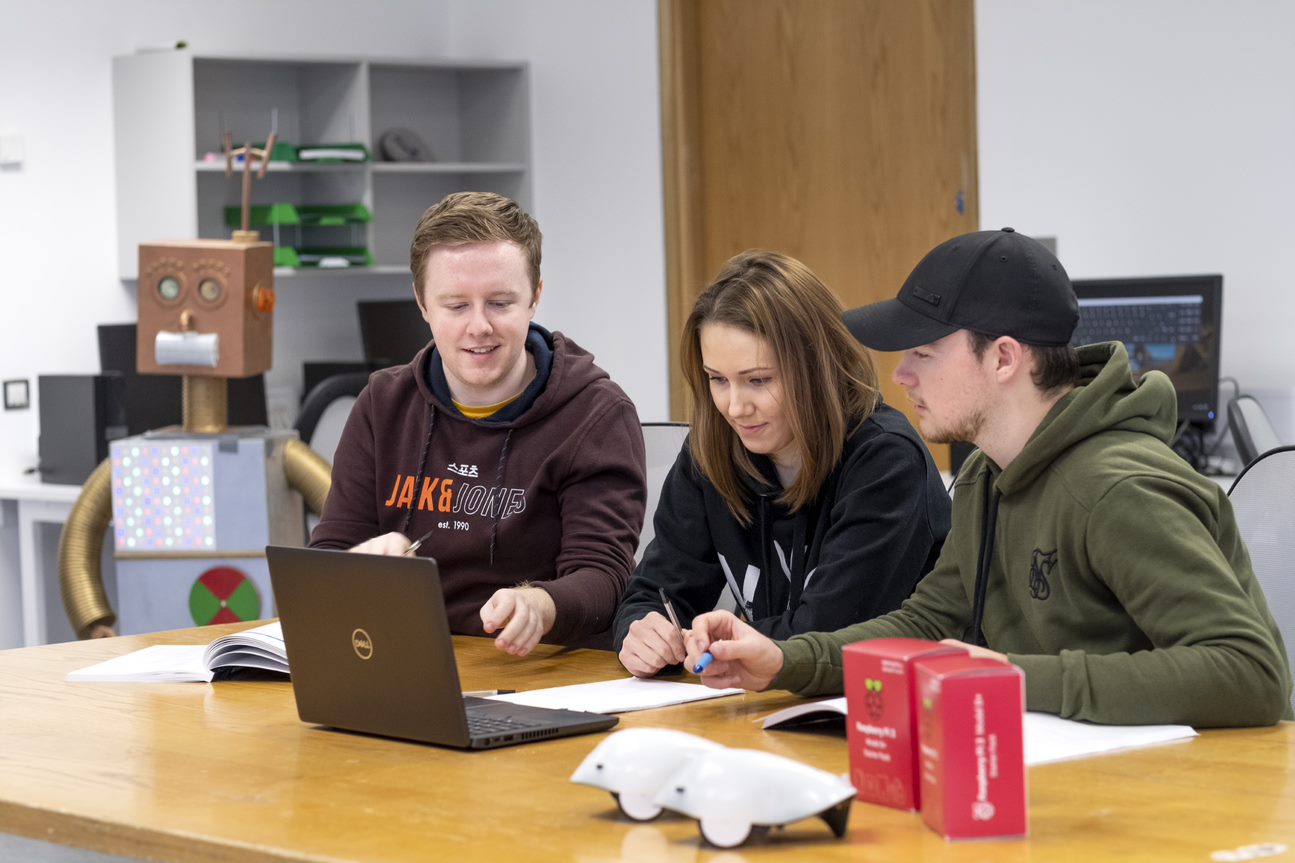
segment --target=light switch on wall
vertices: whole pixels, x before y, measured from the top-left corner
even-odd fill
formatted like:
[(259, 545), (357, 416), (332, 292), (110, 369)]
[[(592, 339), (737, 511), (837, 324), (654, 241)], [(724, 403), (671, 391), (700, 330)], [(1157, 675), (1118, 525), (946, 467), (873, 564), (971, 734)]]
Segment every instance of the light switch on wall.
[(24, 379), (3, 380), (3, 394), (5, 410), (26, 409), (30, 406), (29, 391), (29, 381)]

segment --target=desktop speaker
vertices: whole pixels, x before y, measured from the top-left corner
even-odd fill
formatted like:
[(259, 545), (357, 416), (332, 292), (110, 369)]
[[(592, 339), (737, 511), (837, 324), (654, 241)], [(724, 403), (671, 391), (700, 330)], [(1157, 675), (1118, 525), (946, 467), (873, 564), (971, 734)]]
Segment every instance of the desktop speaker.
[(39, 416), (40, 428), (38, 446), (41, 481), (52, 483), (81, 484), (108, 454), (108, 442), (128, 435), (124, 378), (116, 374), (93, 375), (50, 375), (38, 377)]

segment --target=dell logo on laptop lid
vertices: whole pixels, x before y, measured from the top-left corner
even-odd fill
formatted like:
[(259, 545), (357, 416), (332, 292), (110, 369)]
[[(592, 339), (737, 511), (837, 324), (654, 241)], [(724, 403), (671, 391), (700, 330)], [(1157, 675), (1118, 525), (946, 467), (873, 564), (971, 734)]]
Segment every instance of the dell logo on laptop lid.
[(371, 638), (365, 630), (357, 627), (353, 632), (351, 637), (353, 650), (360, 659), (367, 660), (371, 658), (373, 654), (373, 646)]

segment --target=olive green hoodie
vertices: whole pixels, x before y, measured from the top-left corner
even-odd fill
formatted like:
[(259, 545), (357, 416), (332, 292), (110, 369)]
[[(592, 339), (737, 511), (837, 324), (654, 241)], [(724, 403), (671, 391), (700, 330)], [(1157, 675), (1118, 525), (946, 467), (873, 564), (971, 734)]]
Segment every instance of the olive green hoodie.
[(987, 646), (1006, 655), (1026, 673), (1027, 708), (1075, 719), (1114, 724), (1182, 723), (1200, 727), (1266, 725), (1290, 715), (1291, 673), (1284, 646), (1252, 568), (1227, 497), (1216, 483), (1197, 474), (1167, 446), (1176, 424), (1176, 396), (1167, 377), (1154, 371), (1134, 382), (1123, 345), (1111, 343), (1080, 348), (1080, 383), (1054, 406), (1009, 467), (1002, 471), (979, 451), (967, 461), (954, 487), (953, 527), (935, 567), (900, 609), (880, 618), (833, 632), (801, 635), (780, 643), (786, 662), (772, 686), (807, 695), (842, 691), (842, 645), (876, 637), (965, 638), (970, 625), (986, 514), (996, 496), (983, 626)]

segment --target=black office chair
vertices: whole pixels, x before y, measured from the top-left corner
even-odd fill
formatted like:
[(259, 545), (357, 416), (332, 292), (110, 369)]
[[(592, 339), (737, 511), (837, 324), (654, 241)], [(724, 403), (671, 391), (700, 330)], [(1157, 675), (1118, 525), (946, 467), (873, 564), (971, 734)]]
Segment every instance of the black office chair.
[(1228, 404), (1228, 422), (1242, 465), (1249, 465), (1262, 455), (1281, 446), (1282, 442), (1259, 401), (1251, 395), (1239, 394)]
[[(1290, 563), (1295, 547), (1295, 466), (1295, 446), (1280, 446), (1264, 453), (1249, 463), (1235, 481), (1228, 493), (1236, 518), (1239, 532), (1247, 548), (1255, 575), (1263, 589), (1269, 607), (1288, 650), (1295, 646), (1295, 574), (1291, 570)], [(1291, 704), (1295, 708), (1295, 694)]]
[(350, 372), (325, 378), (306, 395), (294, 426), (302, 440), (324, 458), (332, 462), (341, 433), (356, 398), (368, 381), (369, 372)]

